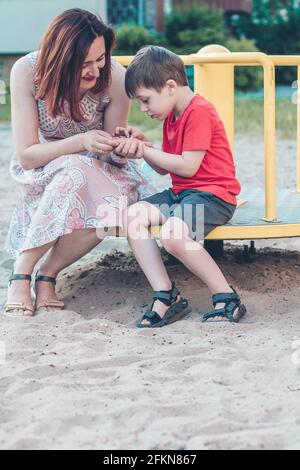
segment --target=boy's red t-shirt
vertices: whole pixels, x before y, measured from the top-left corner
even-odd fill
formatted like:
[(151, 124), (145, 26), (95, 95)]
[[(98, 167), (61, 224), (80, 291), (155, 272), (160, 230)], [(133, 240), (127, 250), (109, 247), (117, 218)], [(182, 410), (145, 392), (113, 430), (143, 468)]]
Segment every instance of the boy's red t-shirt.
[(189, 189), (196, 189), (202, 191), (210, 192), (216, 196), (229, 203), (235, 205), (237, 204), (236, 196), (240, 193), (241, 189), (240, 183), (237, 179), (233, 157), (223, 124), (214, 106), (204, 98), (199, 95), (195, 95), (191, 102), (176, 121), (174, 112), (170, 113), (164, 122), (163, 137), (163, 151), (167, 153), (179, 155), (186, 151), (206, 151), (206, 154), (201, 165), (195, 175), (190, 178), (182, 178), (170, 172), (173, 186), (172, 189), (176, 194)]

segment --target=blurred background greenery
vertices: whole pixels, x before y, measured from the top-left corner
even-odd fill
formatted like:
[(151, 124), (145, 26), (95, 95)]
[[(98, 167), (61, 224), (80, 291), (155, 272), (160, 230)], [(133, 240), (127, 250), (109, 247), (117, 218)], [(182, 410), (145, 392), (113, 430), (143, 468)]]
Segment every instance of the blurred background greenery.
[[(166, 47), (180, 55), (184, 55), (196, 52), (201, 48), (209, 44), (220, 44), (225, 46), (233, 52), (249, 52), (260, 51), (270, 54), (298, 54), (300, 49), (300, 0), (252, 0), (252, 13), (241, 12), (233, 14), (217, 8), (212, 8), (199, 1), (188, 0), (180, 2), (172, 2), (176, 4), (180, 4), (182, 8), (173, 8), (166, 17), (163, 32), (158, 32), (153, 28), (145, 27), (133, 22), (116, 25), (117, 45), (113, 55), (133, 55), (142, 47), (149, 44), (154, 44)], [(263, 124), (263, 89), (262, 72), (260, 68), (252, 67), (237, 67), (235, 75), (236, 89), (236, 133), (252, 133), (261, 132)], [(296, 122), (296, 107), (292, 102), (291, 98), (295, 91), (292, 87), (292, 83), (297, 79), (296, 68), (289, 68), (283, 67), (278, 69), (276, 78), (277, 88), (277, 127), (281, 138), (291, 138), (295, 136)], [(142, 115), (134, 103), (131, 111), (130, 120), (131, 124), (138, 125), (149, 131), (151, 135), (156, 136), (160, 135), (160, 124)], [(6, 105), (1, 105), (1, 112), (0, 121), (10, 121), (10, 105), (9, 88)], [(193, 85), (193, 68), (189, 67), (187, 71), (191, 87)]]

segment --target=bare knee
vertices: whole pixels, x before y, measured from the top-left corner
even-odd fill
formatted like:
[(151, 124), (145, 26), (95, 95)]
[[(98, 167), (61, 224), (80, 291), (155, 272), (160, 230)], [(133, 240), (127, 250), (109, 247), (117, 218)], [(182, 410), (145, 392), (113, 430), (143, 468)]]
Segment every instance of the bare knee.
[(163, 226), (160, 232), (160, 240), (165, 249), (171, 254), (175, 256), (181, 251), (183, 242), (183, 236), (180, 225), (173, 220), (175, 219), (169, 219)]
[(160, 233), (160, 240), (165, 249), (171, 254), (177, 257), (184, 251), (190, 247), (190, 244), (195, 244), (190, 236), (189, 228), (186, 223), (182, 220), (175, 217), (168, 220), (163, 226)]
[(131, 232), (139, 227), (149, 227), (150, 223), (149, 213), (146, 206), (142, 203), (136, 203), (127, 208), (123, 214), (123, 222), (124, 232), (129, 236)]

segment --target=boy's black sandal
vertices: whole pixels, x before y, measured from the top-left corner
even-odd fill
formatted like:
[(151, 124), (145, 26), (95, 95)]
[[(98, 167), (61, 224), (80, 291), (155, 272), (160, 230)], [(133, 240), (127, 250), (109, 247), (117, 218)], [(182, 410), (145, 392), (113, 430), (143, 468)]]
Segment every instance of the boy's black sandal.
[[(157, 328), (166, 326), (171, 324), (181, 319), (188, 313), (187, 309), (188, 305), (188, 301), (183, 298), (176, 302), (177, 298), (180, 294), (179, 290), (176, 287), (175, 283), (173, 281), (172, 285), (172, 289), (165, 291), (158, 291), (154, 292), (153, 297), (153, 302), (150, 310), (146, 311), (143, 316), (136, 325), (139, 328)], [(163, 318), (159, 316), (157, 312), (153, 311), (153, 307), (156, 300), (160, 301), (170, 308), (165, 313)], [(147, 323), (142, 323), (143, 321), (147, 321)]]
[(210, 312), (206, 313), (203, 317), (203, 322), (207, 322), (208, 320), (213, 319), (217, 317), (221, 317), (230, 322), (234, 323), (238, 323), (242, 317), (247, 313), (246, 306), (241, 303), (241, 299), (234, 288), (230, 287), (233, 289), (234, 293), (223, 293), (217, 294), (212, 297), (214, 308), (219, 303), (225, 303), (225, 307), (221, 309), (216, 309)]

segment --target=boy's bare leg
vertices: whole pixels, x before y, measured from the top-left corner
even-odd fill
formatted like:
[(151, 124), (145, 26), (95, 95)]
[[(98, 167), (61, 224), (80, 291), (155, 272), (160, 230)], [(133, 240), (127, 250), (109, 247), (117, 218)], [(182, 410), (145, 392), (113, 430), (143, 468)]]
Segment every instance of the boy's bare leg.
[[(172, 283), (169, 277), (161, 257), (160, 251), (156, 242), (149, 233), (149, 227), (159, 225), (167, 220), (156, 207), (146, 202), (140, 202), (130, 207), (124, 217), (124, 228), (130, 245), (137, 260), (154, 291), (169, 290), (172, 288)], [(154, 303), (153, 308), (162, 318), (168, 308), (159, 300)], [(178, 301), (181, 300), (179, 296)]]
[[(168, 220), (164, 225), (161, 231), (160, 238), (161, 242), (167, 251), (181, 261), (184, 265), (207, 285), (213, 295), (220, 293), (233, 293), (233, 291), (227, 282), (223, 274), (218, 266), (202, 245), (192, 240), (189, 234), (189, 227), (180, 219), (175, 217)], [(226, 304), (217, 304), (215, 309), (223, 308)], [(221, 317), (215, 317), (212, 321), (224, 320)], [(180, 238), (176, 240), (176, 238), (180, 233)]]

